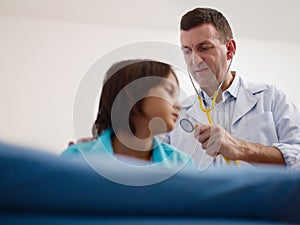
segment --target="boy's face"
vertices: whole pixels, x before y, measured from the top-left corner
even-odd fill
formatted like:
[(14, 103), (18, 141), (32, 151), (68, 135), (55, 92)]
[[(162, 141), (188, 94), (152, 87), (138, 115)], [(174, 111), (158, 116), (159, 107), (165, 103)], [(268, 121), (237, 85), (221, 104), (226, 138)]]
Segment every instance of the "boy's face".
[(168, 132), (174, 129), (177, 120), (179, 115), (180, 106), (177, 101), (178, 95), (178, 86), (177, 81), (174, 74), (170, 73), (166, 78), (162, 78), (162, 82), (161, 82), (156, 86), (151, 88), (148, 93), (147, 97), (143, 100), (142, 107), (144, 114), (145, 119), (149, 122), (150, 129), (152, 134), (156, 134)]

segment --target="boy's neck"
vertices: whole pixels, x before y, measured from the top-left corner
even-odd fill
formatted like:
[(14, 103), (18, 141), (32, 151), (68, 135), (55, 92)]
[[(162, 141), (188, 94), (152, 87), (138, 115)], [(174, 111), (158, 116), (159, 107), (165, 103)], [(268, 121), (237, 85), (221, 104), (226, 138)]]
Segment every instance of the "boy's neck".
[(152, 157), (153, 137), (151, 136), (147, 138), (144, 139), (138, 138), (132, 135), (125, 132), (120, 131), (116, 131), (118, 132), (113, 136), (112, 137), (112, 145), (114, 153), (114, 154), (119, 155), (135, 158), (142, 160), (150, 161)]

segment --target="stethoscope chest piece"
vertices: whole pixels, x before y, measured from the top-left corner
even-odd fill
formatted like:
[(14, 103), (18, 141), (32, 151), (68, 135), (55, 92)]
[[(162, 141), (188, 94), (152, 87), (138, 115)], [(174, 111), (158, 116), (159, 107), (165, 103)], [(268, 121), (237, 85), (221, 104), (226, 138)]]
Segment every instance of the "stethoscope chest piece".
[(189, 133), (193, 132), (194, 131), (194, 127), (192, 123), (193, 122), (191, 122), (187, 119), (181, 119), (180, 121), (180, 125), (183, 130)]

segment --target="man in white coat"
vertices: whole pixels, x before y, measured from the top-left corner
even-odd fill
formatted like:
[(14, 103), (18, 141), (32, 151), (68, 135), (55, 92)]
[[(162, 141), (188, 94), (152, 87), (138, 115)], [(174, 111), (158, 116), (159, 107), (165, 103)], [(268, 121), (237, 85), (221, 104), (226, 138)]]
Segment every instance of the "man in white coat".
[[(221, 13), (213, 9), (205, 8), (196, 8), (186, 13), (181, 20), (180, 37), (183, 54), (190, 74), (198, 84), (194, 87), (202, 87), (197, 90), (198, 94), (193, 95), (183, 102), (183, 108), (181, 112), (181, 118), (188, 118), (195, 126), (195, 133), (192, 135), (182, 130), (178, 123), (176, 129), (167, 135), (166, 141), (178, 148), (193, 155), (195, 161), (204, 163), (203, 158), (208, 155), (212, 156), (214, 165), (238, 164), (248, 163), (253, 164), (258, 163), (283, 165), (293, 169), (300, 167), (300, 112), (285, 94), (274, 86), (265, 84), (251, 83), (246, 81), (234, 71), (228, 71), (236, 50), (236, 44), (229, 23)], [(210, 124), (206, 114), (200, 108), (201, 101), (205, 108), (213, 108), (210, 114), (215, 125)], [(212, 97), (220, 86), (215, 106)]]

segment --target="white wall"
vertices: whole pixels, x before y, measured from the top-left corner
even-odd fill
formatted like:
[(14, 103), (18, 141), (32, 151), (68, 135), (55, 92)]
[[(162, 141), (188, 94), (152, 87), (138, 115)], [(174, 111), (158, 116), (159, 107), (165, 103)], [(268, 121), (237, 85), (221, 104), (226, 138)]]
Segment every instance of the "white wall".
[[(38, 148), (58, 154), (66, 147), (68, 141), (76, 139), (73, 129), (73, 107), (77, 89), (86, 72), (95, 61), (117, 47), (139, 41), (162, 41), (178, 45), (178, 32), (128, 27), (107, 26), (94, 24), (62, 21), (3, 15), (0, 19), (0, 101), (1, 105), (0, 120), (0, 140)], [(245, 39), (237, 36), (238, 51), (233, 67), (237, 69), (241, 75), (252, 81), (262, 81), (278, 85), (290, 95), (299, 108), (300, 106), (300, 96), (296, 93), (299, 79), (298, 64), (298, 52), (300, 52), (300, 44), (292, 43)], [(88, 130), (85, 135), (90, 135)]]

